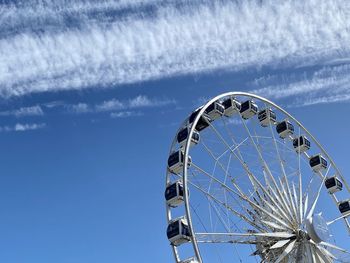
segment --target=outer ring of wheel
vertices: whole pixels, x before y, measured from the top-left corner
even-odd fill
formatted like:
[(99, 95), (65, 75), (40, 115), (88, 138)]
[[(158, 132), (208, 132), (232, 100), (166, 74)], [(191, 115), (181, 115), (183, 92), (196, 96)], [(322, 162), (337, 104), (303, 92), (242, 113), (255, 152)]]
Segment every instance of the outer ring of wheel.
[[(188, 156), (190, 148), (191, 140), (193, 134), (196, 126), (200, 118), (208, 107), (213, 103), (225, 97), (232, 96), (242, 96), (249, 97), (253, 99), (256, 99), (271, 105), (272, 106), (282, 112), (292, 120), (302, 129), (303, 129), (307, 136), (313, 140), (322, 152), (321, 154), (329, 161), (346, 188), (348, 192), (350, 192), (350, 188), (345, 179), (331, 157), (327, 153), (324, 148), (308, 130), (295, 118), (285, 110), (276, 104), (269, 100), (260, 96), (254, 94), (243, 92), (228, 92), (217, 96), (208, 101), (200, 110), (192, 124), (184, 150), (183, 177), (184, 196), (184, 200), (186, 215), (187, 220), (191, 237), (191, 241), (196, 259), (199, 263), (203, 263), (193, 227), (191, 218), (190, 205), (189, 201), (187, 177)], [(176, 134), (171, 147), (169, 154), (171, 153), (176, 143), (176, 136), (179, 130), (187, 123), (187, 118), (182, 124)], [(172, 248), (176, 262), (181, 262), (176, 247), (172, 245)], [(166, 203), (167, 220), (169, 224), (171, 217), (171, 211), (170, 207)], [(169, 172), (167, 168), (166, 173), (167, 173), (166, 186), (169, 182)]]

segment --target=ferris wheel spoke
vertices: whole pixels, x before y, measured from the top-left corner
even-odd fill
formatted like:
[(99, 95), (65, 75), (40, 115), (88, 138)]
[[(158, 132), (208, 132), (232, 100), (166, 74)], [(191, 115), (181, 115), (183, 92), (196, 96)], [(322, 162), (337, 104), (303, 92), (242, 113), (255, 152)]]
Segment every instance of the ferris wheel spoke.
[[(214, 131), (215, 133), (220, 139), (223, 143), (235, 156), (241, 163), (243, 167), (246, 171), (254, 188), (256, 188), (256, 184), (266, 193), (270, 198), (271, 201), (275, 203), (275, 204), (279, 209), (283, 213), (284, 213), (277, 203), (275, 201), (269, 194), (261, 184), (260, 182), (249, 169), (247, 165), (244, 161), (239, 159), (236, 154), (231, 148), (229, 144), (227, 143), (223, 137), (211, 123), (210, 126)], [(289, 221), (289, 217), (285, 215), (285, 220), (286, 218), (288, 222)], [(234, 186), (239, 190), (240, 190), (236, 185)], [(266, 164), (266, 162), (264, 160), (265, 166)], [(265, 167), (268, 169), (268, 167), (266, 166)], [(271, 176), (273, 177), (271, 173), (270, 171)], [(252, 140), (251, 136), (250, 137)]]
[[(218, 204), (224, 207), (232, 213), (234, 214), (255, 228), (260, 231), (265, 231), (265, 229), (255, 223), (244, 215), (243, 213), (239, 212), (228, 204), (220, 200), (213, 195), (204, 190), (199, 186), (191, 181), (188, 181), (190, 185), (191, 185), (194, 187), (207, 197), (211, 199)], [(237, 204), (241, 206), (242, 209), (244, 209), (242, 206), (241, 202), (234, 199), (237, 203)]]
[[(260, 149), (259, 148), (256, 144), (253, 138), (252, 137), (251, 133), (245, 122), (244, 122), (242, 118), (241, 121), (242, 122), (249, 137), (255, 149), (259, 156), (259, 159), (261, 163), (264, 168), (265, 171), (269, 174), (271, 178), (274, 178), (269, 167), (264, 159)], [(281, 209), (279, 204), (278, 206), (275, 202), (275, 205), (277, 205), (279, 209), (280, 211)], [(290, 215), (293, 219), (293, 214), (289, 211), (290, 213)], [(273, 198), (270, 200), (274, 202)], [(288, 211), (288, 207), (287, 205), (287, 209)]]
[(296, 187), (293, 181), (292, 186), (292, 188), (294, 200), (294, 202), (296, 205), (296, 222), (299, 224), (303, 223), (302, 222), (300, 219), (300, 209), (298, 197)]
[[(227, 123), (223, 117), (222, 120), (223, 122), (228, 135), (230, 136), (230, 138), (234, 145), (241, 146), (239, 145), (243, 143), (237, 144), (237, 142), (234, 137), (233, 134), (227, 125)], [(244, 160), (244, 159), (241, 152), (239, 147), (235, 148), (237, 149), (237, 154), (238, 154), (240, 159), (243, 160)], [(246, 138), (242, 141), (245, 142), (249, 139), (247, 138)]]
[(288, 231), (288, 229), (284, 228), (286, 227), (280, 226), (280, 225), (273, 222), (268, 221), (264, 220), (261, 220), (261, 222), (269, 226), (270, 228), (275, 229), (286, 231)]
[(308, 209), (308, 204), (309, 206), (308, 201), (309, 201), (308, 194), (306, 194), (306, 197), (304, 203), (304, 204), (303, 219), (307, 217), (306, 216)]
[(321, 246), (317, 246), (317, 247), (320, 252), (320, 254), (324, 256), (328, 261), (325, 261), (330, 263), (334, 262), (331, 260), (337, 260), (337, 257), (334, 255), (329, 251), (323, 247)]
[(249, 244), (256, 244), (261, 242), (261, 238), (265, 238), (269, 239), (272, 243), (280, 240), (284, 240), (294, 238), (294, 234), (291, 234), (287, 232), (273, 232), (269, 233), (196, 233), (197, 241), (201, 243), (226, 243)]
[[(278, 200), (282, 200), (282, 202), (280, 201), (281, 209), (282, 207), (283, 214), (287, 219), (290, 223), (292, 225), (296, 224), (295, 223), (295, 218), (294, 218), (292, 210), (290, 208), (291, 204), (290, 204), (288, 196), (287, 197), (285, 189), (281, 180), (280, 182), (280, 186), (277, 186), (277, 192), (280, 197)], [(268, 189), (273, 193), (274, 193), (274, 190), (272, 189)], [(274, 194), (275, 196), (277, 195), (275, 194)], [(280, 181), (280, 178), (279, 179)]]
[(279, 263), (283, 260), (291, 253), (294, 248), (296, 241), (294, 240), (290, 242), (286, 247), (282, 253), (277, 259), (275, 262), (275, 263)]
[(236, 190), (240, 192), (237, 192), (220, 180), (215, 177), (211, 174), (200, 167), (194, 163), (190, 164), (199, 172), (208, 177), (212, 180), (219, 184), (220, 186), (226, 189), (231, 192), (240, 197), (248, 198), (243, 192), (239, 191), (239, 188)]
[(343, 215), (332, 220), (327, 222), (327, 225), (330, 225), (338, 221), (339, 220), (346, 218), (350, 215), (346, 214), (344, 215)]
[[(251, 176), (252, 178), (256, 183), (264, 194), (264, 196), (269, 197), (267, 198), (263, 198), (259, 193), (257, 190), (256, 192), (260, 200), (265, 204), (269, 206), (270, 205), (271, 205), (269, 201), (271, 201), (273, 204), (277, 209), (278, 210), (272, 209), (272, 210), (287, 222), (290, 224), (291, 227), (292, 224), (290, 220), (288, 215), (286, 215), (281, 207), (280, 208), (281, 203), (277, 201), (279, 201), (279, 199), (272, 188), (270, 188), (266, 189), (257, 179), (253, 174)], [(276, 198), (276, 199), (268, 192), (270, 191)]]
[[(274, 132), (272, 128), (272, 123), (270, 123), (269, 126), (270, 130), (273, 140), (275, 148), (279, 161), (280, 167), (287, 185), (287, 189), (291, 199), (291, 203), (293, 204), (293, 201), (291, 197), (290, 189), (284, 164), (283, 160), (282, 160), (280, 151), (277, 145), (276, 138)], [(265, 102), (265, 107), (268, 108), (269, 108), (268, 105), (267, 106)], [(294, 210), (295, 209), (295, 205), (293, 205)], [(294, 211), (295, 213), (296, 216), (296, 211)]]
[(289, 229), (292, 230), (293, 230), (292, 226), (291, 226), (287, 223), (281, 219), (277, 216), (276, 216), (262, 207), (258, 205), (253, 202), (244, 194), (239, 193), (235, 191), (231, 188), (224, 184), (219, 180), (208, 173), (204, 171), (204, 170), (192, 163), (193, 166), (197, 169), (211, 178), (218, 183), (223, 187), (227, 189), (237, 196), (243, 200), (247, 202), (252, 206), (268, 216), (272, 219), (274, 220), (282, 226), (284, 226)]
[[(298, 156), (298, 175), (299, 199), (299, 222), (302, 223), (303, 219), (303, 187), (301, 169), (301, 153), (299, 152), (297, 152)], [(299, 124), (298, 126), (298, 138), (300, 138), (301, 134), (301, 128)], [(298, 145), (300, 144), (299, 142)]]
[[(235, 151), (235, 150), (239, 150), (239, 148), (247, 139), (247, 138), (243, 140), (240, 144), (236, 145), (232, 150), (232, 148), (226, 141), (218, 130), (210, 123), (209, 124), (210, 126), (216, 135), (224, 145), (236, 158), (240, 163), (247, 174), (249, 179), (251, 180), (250, 176), (251, 172), (249, 169), (249, 168), (243, 158), (239, 158), (243, 156), (241, 154), (239, 157)], [(254, 184), (253, 187), (255, 187)]]
[(276, 249), (284, 247), (284, 246), (290, 242), (290, 239), (283, 239), (277, 242), (272, 246), (271, 245), (270, 249)]
[[(270, 211), (272, 211), (273, 214), (275, 214), (281, 218), (283, 218), (288, 225), (288, 226), (292, 227), (292, 223), (289, 219), (289, 218), (284, 216), (280, 214), (276, 208), (271, 204), (270, 203), (268, 200), (264, 200), (263, 198), (263, 204), (268, 207)], [(282, 227), (281, 224), (280, 227)]]
[(323, 254), (320, 250), (316, 248), (315, 250), (315, 254), (317, 262), (322, 263), (332, 263), (331, 259), (327, 258), (326, 255)]
[[(226, 181), (227, 177), (233, 178), (232, 177), (228, 171), (228, 165), (225, 169), (225, 167), (214, 154), (206, 145), (203, 141), (202, 144), (205, 149), (214, 161), (215, 163), (214, 165), (218, 164), (221, 169), (224, 173), (225, 175), (225, 179), (223, 183), (226, 184)], [(231, 181), (231, 182), (240, 193), (242, 193), (242, 191), (238, 185), (233, 182), (235, 181)]]
[[(269, 174), (272, 181), (275, 189), (276, 189), (276, 191), (271, 187), (270, 186), (269, 191), (271, 191), (273, 195), (280, 205), (282, 214), (291, 222), (288, 218), (292, 218), (292, 214), (291, 212), (288, 204), (285, 197), (284, 196), (274, 177), (270, 174)], [(264, 175), (266, 174), (265, 170), (263, 170)]]
[(350, 255), (350, 253), (345, 249), (339, 247), (333, 244), (326, 242), (322, 241), (318, 244), (320, 245), (334, 249), (347, 254)]
[(326, 177), (327, 176), (324, 176), (322, 181), (318, 189), (318, 191), (315, 199), (312, 205), (306, 218), (311, 218), (311, 217), (314, 213), (318, 200), (320, 196), (320, 193), (325, 181)]

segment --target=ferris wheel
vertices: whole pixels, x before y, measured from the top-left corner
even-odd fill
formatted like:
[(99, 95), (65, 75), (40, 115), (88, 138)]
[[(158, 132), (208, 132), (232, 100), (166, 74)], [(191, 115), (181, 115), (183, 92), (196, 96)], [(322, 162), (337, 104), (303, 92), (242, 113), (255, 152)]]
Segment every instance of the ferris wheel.
[(189, 115), (178, 130), (171, 146), (167, 164), (165, 198), (167, 217), (167, 235), (176, 263), (229, 262), (273, 262), (277, 263), (302, 262), (318, 263), (339, 262), (350, 262), (350, 246), (349, 241), (350, 225), (348, 219), (350, 215), (350, 188), (337, 166), (318, 141), (308, 132), (304, 126), (286, 111), (274, 103), (257, 95), (240, 92), (229, 92), (215, 97)]

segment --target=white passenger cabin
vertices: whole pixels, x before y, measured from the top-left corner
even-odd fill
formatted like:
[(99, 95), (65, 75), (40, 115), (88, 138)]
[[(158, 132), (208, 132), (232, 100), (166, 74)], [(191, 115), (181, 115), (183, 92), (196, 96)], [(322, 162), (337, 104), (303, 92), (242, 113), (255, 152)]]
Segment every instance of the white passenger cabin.
[(294, 126), (287, 120), (285, 120), (277, 124), (276, 129), (277, 132), (282, 139), (284, 139), (288, 137), (288, 136), (293, 134), (294, 132)]
[[(177, 137), (177, 141), (180, 145), (180, 147), (185, 147), (189, 135), (190, 129), (189, 127), (186, 127), (184, 128), (178, 132)], [(194, 130), (193, 134), (192, 135), (190, 146), (197, 145), (200, 139), (200, 135), (198, 131)]]
[(350, 214), (350, 199), (344, 201), (342, 201), (338, 203), (338, 206), (339, 210), (342, 214), (343, 215), (349, 216)]
[(264, 109), (258, 113), (258, 118), (261, 125), (261, 126), (266, 127), (270, 125), (271, 124), (275, 124), (276, 122), (276, 116), (275, 112), (270, 109)]
[(310, 149), (311, 145), (310, 141), (304, 136), (301, 136), (298, 138), (293, 139), (293, 146), (297, 153), (301, 153), (305, 152)]
[(191, 238), (190, 239), (190, 234), (189, 227), (187, 221), (184, 217), (180, 217), (171, 221), (168, 225), (167, 230), (167, 236), (172, 245), (177, 246), (178, 246), (185, 243), (190, 242)]
[(200, 263), (193, 257), (191, 258), (189, 258), (181, 261), (178, 263)]
[(209, 117), (211, 122), (219, 118), (223, 115), (225, 110), (224, 106), (220, 103), (219, 102), (215, 102), (210, 105), (209, 105), (205, 111), (205, 112)]
[(258, 106), (251, 100), (247, 100), (241, 104), (241, 107), (240, 112), (243, 119), (248, 119), (257, 114), (258, 110)]
[(325, 181), (325, 185), (327, 189), (330, 194), (333, 194), (337, 192), (342, 190), (343, 185), (341, 181), (335, 176), (334, 176), (327, 178)]
[[(177, 174), (182, 172), (183, 168), (184, 159), (184, 155), (183, 151), (176, 151), (171, 154), (168, 159), (168, 168), (171, 173)], [(188, 168), (191, 164), (192, 160), (190, 156), (188, 158)]]
[(317, 155), (313, 156), (312, 156), (309, 161), (309, 163), (314, 172), (319, 172), (323, 170), (327, 169), (327, 162), (325, 158), (320, 154)]
[(225, 109), (224, 114), (225, 116), (229, 117), (236, 113), (239, 113), (241, 108), (241, 104), (238, 100), (233, 97), (228, 97), (230, 98), (225, 99), (222, 103)]
[(176, 182), (168, 184), (165, 191), (165, 197), (167, 204), (171, 207), (176, 207), (183, 203), (184, 201), (184, 192), (183, 185), (182, 181), (176, 181)]

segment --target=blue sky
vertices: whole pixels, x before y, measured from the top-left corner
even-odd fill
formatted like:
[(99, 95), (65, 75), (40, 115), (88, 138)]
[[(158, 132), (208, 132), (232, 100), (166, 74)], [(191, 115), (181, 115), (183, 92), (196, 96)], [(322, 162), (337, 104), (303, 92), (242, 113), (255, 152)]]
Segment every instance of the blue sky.
[(8, 263), (47, 263), (172, 262), (172, 254), (165, 235), (166, 223), (163, 197), (167, 156), (172, 139), (179, 125), (192, 110), (214, 96), (227, 91), (247, 91), (263, 95), (284, 107), (305, 125), (323, 144), (348, 179), (350, 168), (348, 160), (350, 97), (350, 7), (348, 2), (334, 0), (288, 1), (277, 4), (273, 1), (212, 1), (202, 0), (188, 1), (126, 0), (82, 1), (29, 1), (3, 1), (0, 5), (0, 180), (0, 261)]

